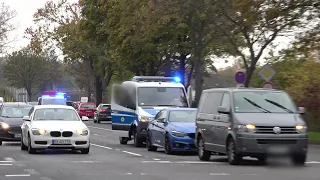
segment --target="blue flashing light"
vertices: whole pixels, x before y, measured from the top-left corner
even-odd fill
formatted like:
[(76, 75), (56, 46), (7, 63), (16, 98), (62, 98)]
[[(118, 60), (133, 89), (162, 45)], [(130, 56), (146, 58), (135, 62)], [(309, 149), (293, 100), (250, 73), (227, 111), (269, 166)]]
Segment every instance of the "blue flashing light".
[(176, 76), (175, 78), (174, 76), (174, 81), (178, 83), (182, 82), (181, 81), (181, 78)]

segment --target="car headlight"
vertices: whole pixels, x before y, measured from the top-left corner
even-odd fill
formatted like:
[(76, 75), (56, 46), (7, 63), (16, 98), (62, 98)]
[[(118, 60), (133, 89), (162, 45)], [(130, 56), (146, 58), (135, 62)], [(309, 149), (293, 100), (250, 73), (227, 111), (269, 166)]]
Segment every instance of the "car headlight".
[(174, 136), (179, 137), (183, 137), (187, 136), (187, 134), (182, 132), (176, 131), (171, 131), (171, 134)]
[(10, 127), (7, 123), (1, 122), (1, 124), (0, 124), (3, 129), (8, 129)]
[(153, 120), (154, 118), (153, 117), (145, 116), (139, 116), (139, 121), (142, 122), (148, 122)]
[(46, 134), (46, 130), (44, 129), (33, 129), (31, 130), (33, 135), (42, 135)]
[(83, 135), (84, 136), (88, 135), (89, 131), (86, 129), (79, 129), (75, 132), (79, 135)]
[(255, 133), (256, 131), (256, 127), (254, 125), (248, 124), (246, 125), (238, 125), (237, 130), (240, 132)]
[(307, 131), (307, 126), (301, 125), (297, 125), (296, 127), (296, 131), (299, 133), (306, 133)]

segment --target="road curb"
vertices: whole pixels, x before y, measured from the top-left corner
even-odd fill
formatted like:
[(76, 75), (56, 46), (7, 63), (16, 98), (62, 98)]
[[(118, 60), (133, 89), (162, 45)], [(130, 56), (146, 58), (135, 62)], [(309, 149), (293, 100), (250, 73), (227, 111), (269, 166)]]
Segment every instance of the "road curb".
[(320, 142), (309, 142), (309, 145), (315, 147), (319, 147), (320, 149)]

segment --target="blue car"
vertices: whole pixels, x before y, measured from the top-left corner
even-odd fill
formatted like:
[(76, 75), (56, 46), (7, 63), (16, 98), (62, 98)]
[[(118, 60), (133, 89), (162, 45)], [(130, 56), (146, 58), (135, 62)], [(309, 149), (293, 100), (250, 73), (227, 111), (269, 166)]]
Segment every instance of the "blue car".
[(166, 154), (171, 154), (175, 151), (197, 151), (195, 144), (195, 123), (196, 119), (197, 109), (193, 108), (167, 108), (157, 113), (154, 120), (149, 123), (147, 131), (147, 140), (146, 142), (148, 151), (156, 151), (158, 147), (164, 147)]

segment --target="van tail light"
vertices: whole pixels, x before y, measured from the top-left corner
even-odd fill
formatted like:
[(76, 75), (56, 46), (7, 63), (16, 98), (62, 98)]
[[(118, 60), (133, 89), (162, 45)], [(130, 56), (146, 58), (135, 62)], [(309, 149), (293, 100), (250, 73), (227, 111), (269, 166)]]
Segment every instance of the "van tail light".
[(106, 112), (106, 110), (99, 110), (99, 112)]

